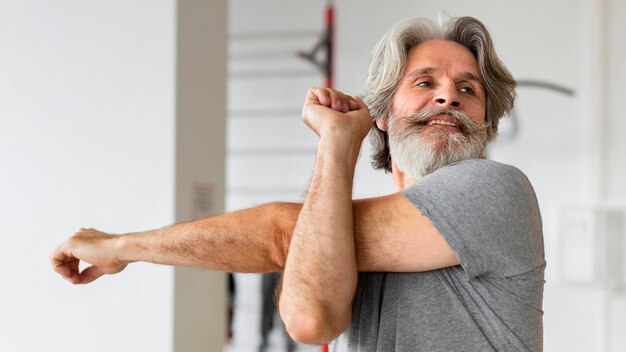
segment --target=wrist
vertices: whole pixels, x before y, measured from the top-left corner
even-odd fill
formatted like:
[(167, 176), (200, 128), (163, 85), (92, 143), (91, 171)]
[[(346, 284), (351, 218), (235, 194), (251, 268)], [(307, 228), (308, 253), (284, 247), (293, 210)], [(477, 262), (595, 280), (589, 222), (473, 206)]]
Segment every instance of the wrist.
[(119, 235), (113, 238), (114, 257), (117, 262), (121, 264), (128, 264), (139, 260), (133, 253), (132, 249), (137, 236), (137, 234), (131, 234), (127, 234)]
[(360, 152), (362, 141), (363, 140), (354, 138), (354, 136), (350, 134), (344, 134), (338, 133), (323, 135), (320, 139), (317, 151), (317, 160), (323, 159), (327, 162), (331, 159), (340, 166), (344, 165), (350, 168), (354, 168)]

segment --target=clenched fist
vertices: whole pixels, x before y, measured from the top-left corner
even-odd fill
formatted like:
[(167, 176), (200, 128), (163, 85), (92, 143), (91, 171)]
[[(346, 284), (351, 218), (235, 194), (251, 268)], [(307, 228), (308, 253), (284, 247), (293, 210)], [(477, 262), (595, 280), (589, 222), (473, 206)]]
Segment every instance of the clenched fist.
[[(65, 279), (75, 284), (84, 284), (89, 283), (105, 274), (114, 274), (123, 270), (129, 262), (120, 261), (118, 244), (121, 236), (108, 234), (92, 229), (81, 229), (69, 238), (53, 251), (50, 257), (52, 268)], [(91, 265), (81, 272), (79, 266), (81, 260)]]
[(341, 92), (327, 88), (311, 88), (307, 94), (302, 111), (302, 117), (304, 122), (321, 137), (323, 137), (328, 134), (332, 134), (342, 138), (352, 138), (359, 143), (365, 138), (371, 128), (373, 123), (372, 118), (367, 107), (358, 96), (349, 96)]

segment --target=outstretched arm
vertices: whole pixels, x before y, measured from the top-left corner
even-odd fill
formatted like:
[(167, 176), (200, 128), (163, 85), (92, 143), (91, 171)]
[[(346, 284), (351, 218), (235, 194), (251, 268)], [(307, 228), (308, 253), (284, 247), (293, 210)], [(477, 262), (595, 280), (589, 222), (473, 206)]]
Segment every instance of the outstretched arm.
[[(86, 284), (105, 274), (113, 274), (123, 270), (130, 262), (141, 261), (163, 264), (195, 267), (234, 272), (269, 272), (282, 270), (285, 263), (289, 241), (302, 204), (294, 203), (273, 203), (218, 216), (174, 225), (157, 230), (121, 235), (111, 235), (92, 229), (82, 229), (57, 247), (51, 255), (51, 265), (62, 277), (75, 284)], [(81, 272), (78, 265), (81, 260), (92, 265)]]
[[(284, 269), (293, 231), (302, 207), (300, 203), (272, 203), (219, 216), (175, 225), (151, 231), (121, 235), (111, 235), (92, 229), (82, 229), (62, 243), (51, 254), (51, 265), (62, 277), (75, 284), (86, 284), (105, 274), (114, 274), (124, 269), (128, 263), (137, 261), (239, 272), (272, 272)], [(399, 193), (387, 196), (353, 201), (354, 233), (358, 271), (424, 271), (459, 264), (449, 247), (427, 218)], [(82, 260), (92, 265), (83, 271), (79, 272), (79, 263)]]

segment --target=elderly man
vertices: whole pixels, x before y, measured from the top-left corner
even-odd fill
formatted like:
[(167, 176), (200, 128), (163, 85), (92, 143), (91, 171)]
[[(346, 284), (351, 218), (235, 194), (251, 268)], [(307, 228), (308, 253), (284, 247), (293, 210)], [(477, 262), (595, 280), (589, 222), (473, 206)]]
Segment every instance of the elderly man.
[[(302, 112), (303, 121), (319, 136), (316, 165), (304, 204), (275, 203), (141, 233), (110, 235), (91, 229), (82, 229), (58, 247), (51, 256), (53, 269), (74, 284), (88, 283), (102, 275), (117, 273), (134, 260), (239, 272), (284, 271), (279, 308), (291, 337), (306, 344), (332, 342), (335, 351), (537, 351), (542, 349), (542, 301), (545, 265), (540, 214), (533, 189), (526, 177), (514, 167), (483, 159), (487, 142), (495, 138), (499, 119), (513, 107), (515, 81), (497, 57), (489, 33), (478, 20), (463, 16), (439, 25), (425, 19), (404, 20), (391, 29), (375, 47), (363, 100), (330, 89), (314, 88), (308, 92)], [(374, 166), (392, 172), (396, 193), (378, 198), (352, 200), (353, 174), (361, 143), (369, 131), (374, 147)], [(79, 260), (92, 264), (79, 273)]]

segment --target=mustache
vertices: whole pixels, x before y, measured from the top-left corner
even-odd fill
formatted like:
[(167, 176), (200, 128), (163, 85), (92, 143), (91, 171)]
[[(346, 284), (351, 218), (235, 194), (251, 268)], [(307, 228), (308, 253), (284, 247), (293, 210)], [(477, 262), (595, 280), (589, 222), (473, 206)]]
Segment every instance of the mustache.
[(475, 133), (485, 131), (490, 124), (486, 123), (481, 124), (474, 121), (470, 118), (468, 114), (460, 110), (447, 109), (436, 106), (422, 109), (411, 115), (403, 118), (408, 122), (417, 125), (423, 125), (430, 119), (440, 115), (446, 115), (453, 118), (459, 122), (461, 131), (465, 133)]

